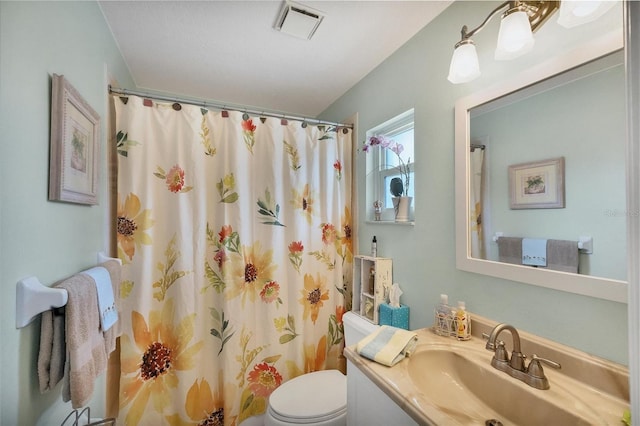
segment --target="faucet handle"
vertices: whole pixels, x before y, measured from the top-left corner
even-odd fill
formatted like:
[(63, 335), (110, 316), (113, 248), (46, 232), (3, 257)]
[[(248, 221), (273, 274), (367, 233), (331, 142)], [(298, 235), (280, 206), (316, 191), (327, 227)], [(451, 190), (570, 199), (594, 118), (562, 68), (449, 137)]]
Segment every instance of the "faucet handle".
[(507, 350), (506, 350), (504, 341), (499, 340), (496, 347), (495, 352), (494, 358), (499, 361), (504, 362), (508, 362), (509, 360), (509, 356)]
[(535, 354), (531, 355), (531, 360), (527, 369), (527, 373), (531, 376), (541, 378), (545, 377), (543, 369), (541, 363), (543, 363), (554, 368), (558, 369), (562, 368), (560, 364), (554, 361), (545, 358), (539, 357)]

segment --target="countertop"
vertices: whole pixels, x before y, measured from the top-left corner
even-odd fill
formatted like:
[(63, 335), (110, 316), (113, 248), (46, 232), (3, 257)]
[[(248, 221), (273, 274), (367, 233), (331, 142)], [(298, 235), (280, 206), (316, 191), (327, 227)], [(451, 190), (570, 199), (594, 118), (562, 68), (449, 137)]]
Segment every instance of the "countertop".
[[(623, 411), (629, 408), (629, 392), (628, 369), (623, 366), (527, 333), (519, 332), (523, 353), (529, 357), (532, 353), (561, 363), (563, 369), (557, 370), (545, 367), (545, 372), (551, 384), (551, 389), (547, 390), (534, 389), (500, 371), (493, 369), (495, 373), (506, 376), (508, 380), (515, 380), (513, 385), (526, 392), (537, 392), (536, 397), (557, 401), (577, 392), (582, 403), (589, 407), (598, 407), (598, 418), (606, 419), (606, 423), (619, 425)], [(410, 363), (409, 357), (392, 367), (387, 367), (358, 355), (354, 346), (345, 348), (344, 355), (350, 361), (368, 377), (413, 419), (419, 424), (428, 425), (452, 425), (451, 409), (435, 402), (422, 393), (411, 376)], [(481, 333), (490, 333), (496, 322), (471, 314), (472, 322), (472, 338), (467, 341), (459, 341), (451, 337), (438, 336), (429, 328), (414, 330), (418, 336), (418, 345), (414, 353), (435, 348), (471, 354), (474, 358), (490, 367), (493, 352), (487, 350)], [(510, 332), (500, 333), (500, 339), (505, 341), (507, 348), (511, 351)], [(455, 416), (460, 418), (460, 412), (465, 409), (456, 410)], [(426, 370), (418, 373), (430, 374)], [(582, 406), (576, 402), (575, 407)], [(568, 407), (572, 405), (569, 399)]]

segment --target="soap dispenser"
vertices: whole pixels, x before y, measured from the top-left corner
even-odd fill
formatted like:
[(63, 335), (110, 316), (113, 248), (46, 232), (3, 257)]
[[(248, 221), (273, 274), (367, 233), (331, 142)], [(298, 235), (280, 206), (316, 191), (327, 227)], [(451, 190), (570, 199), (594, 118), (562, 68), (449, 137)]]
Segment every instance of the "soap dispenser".
[(471, 335), (471, 324), (469, 315), (466, 310), (466, 305), (464, 301), (459, 301), (455, 316), (456, 339), (461, 340), (469, 340)]
[(436, 334), (443, 336), (451, 336), (453, 331), (455, 331), (453, 327), (453, 311), (451, 307), (448, 303), (448, 294), (440, 294), (440, 303), (437, 304), (435, 310), (435, 330)]

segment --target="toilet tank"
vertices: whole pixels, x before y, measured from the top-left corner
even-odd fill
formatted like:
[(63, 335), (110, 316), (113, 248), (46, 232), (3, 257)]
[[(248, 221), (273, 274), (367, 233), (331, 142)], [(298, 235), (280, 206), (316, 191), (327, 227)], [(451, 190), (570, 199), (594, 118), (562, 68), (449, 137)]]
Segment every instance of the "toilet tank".
[(350, 311), (343, 315), (343, 320), (345, 340), (345, 346), (350, 346), (355, 344), (363, 338), (375, 331), (379, 326), (370, 322), (354, 312)]

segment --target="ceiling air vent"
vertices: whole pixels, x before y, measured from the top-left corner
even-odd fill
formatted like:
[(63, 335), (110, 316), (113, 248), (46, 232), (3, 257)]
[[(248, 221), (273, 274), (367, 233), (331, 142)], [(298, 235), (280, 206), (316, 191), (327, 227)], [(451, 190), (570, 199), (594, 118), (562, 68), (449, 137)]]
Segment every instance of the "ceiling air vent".
[(324, 17), (322, 12), (306, 6), (286, 0), (283, 5), (276, 22), (275, 29), (281, 32), (303, 39), (311, 39)]

